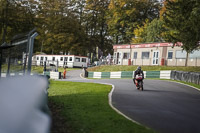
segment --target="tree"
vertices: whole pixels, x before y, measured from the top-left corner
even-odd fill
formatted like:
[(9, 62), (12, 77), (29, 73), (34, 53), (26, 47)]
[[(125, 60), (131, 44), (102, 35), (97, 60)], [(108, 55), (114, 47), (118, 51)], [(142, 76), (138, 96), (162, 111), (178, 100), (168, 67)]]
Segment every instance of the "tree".
[(193, 52), (193, 51), (199, 47), (200, 33), (200, 26), (198, 22), (200, 21), (200, 2), (197, 0), (192, 0), (188, 1), (182, 0), (166, 0), (165, 7), (166, 9), (163, 14), (163, 19), (165, 23), (166, 28), (169, 30), (167, 38), (167, 40), (173, 42), (175, 45), (177, 42), (181, 42), (183, 44), (182, 48), (187, 52), (185, 66), (187, 66), (188, 57), (189, 53)]
[(134, 29), (134, 33), (135, 37), (132, 38), (132, 43), (145, 43), (146, 42), (147, 34), (148, 30), (147, 32), (147, 27), (149, 23), (149, 21), (147, 20), (145, 21), (143, 26), (139, 26), (138, 24), (137, 28)]
[[(86, 3), (85, 11), (86, 13), (85, 17), (86, 31), (89, 36), (90, 43), (93, 48), (99, 47), (102, 50), (100, 51), (106, 52), (109, 48), (110, 50), (110, 46), (112, 46), (110, 42), (110, 40), (108, 36), (108, 27), (106, 21), (106, 14), (108, 10), (109, 1), (107, 0), (87, 0)], [(95, 50), (94, 48), (93, 50)]]
[(164, 26), (164, 22), (162, 20), (158, 19), (155, 19), (149, 23), (149, 21), (146, 21), (146, 23), (144, 23), (144, 26), (137, 26), (139, 27), (134, 30), (134, 33), (136, 37), (132, 38), (133, 43), (138, 43), (155, 42), (163, 42), (164, 40), (165, 31), (166, 31)]
[(5, 0), (1, 0), (3, 1), (0, 1), (0, 36), (1, 42), (10, 41), (13, 36), (20, 33), (25, 33), (34, 28), (34, 13), (30, 9), (29, 7), (32, 0), (29, 0), (28, 4), (27, 5), (27, 1), (23, 0), (24, 1)]
[(159, 17), (159, 13), (160, 3), (156, 0), (111, 0), (109, 7), (109, 13), (107, 17), (108, 27), (109, 25), (109, 31), (112, 36), (115, 43), (130, 43), (131, 40), (134, 36), (133, 32), (135, 28), (139, 27), (137, 26), (142, 26), (146, 19), (149, 19), (149, 21), (154, 20), (152, 19), (157, 18)]
[(56, 1), (46, 0), (41, 0), (40, 2), (38, 15), (37, 16), (37, 25), (39, 33), (40, 31), (40, 35), (39, 39), (41, 44), (42, 44), (41, 48), (47, 53), (53, 53), (58, 54), (61, 52), (65, 53), (69, 52), (72, 54), (77, 54), (77, 55), (81, 54), (85, 55), (86, 53), (81, 49), (85, 49), (86, 47), (85, 42), (84, 44), (85, 36), (84, 29), (79, 22), (77, 15), (70, 11), (70, 5), (67, 0), (60, 0)]

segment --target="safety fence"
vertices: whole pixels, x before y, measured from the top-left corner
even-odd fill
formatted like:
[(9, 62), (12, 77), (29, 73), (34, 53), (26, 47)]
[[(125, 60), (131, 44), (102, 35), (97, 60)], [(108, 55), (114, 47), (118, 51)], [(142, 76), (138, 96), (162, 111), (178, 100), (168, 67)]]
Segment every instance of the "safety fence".
[[(144, 71), (144, 78), (153, 78), (166, 79), (170, 79), (174, 80), (183, 81), (200, 85), (200, 72), (192, 72), (174, 71)], [(84, 77), (100, 79), (103, 78), (109, 78), (113, 79), (120, 78), (133, 78), (134, 76), (134, 71), (128, 71), (110, 72), (88, 72), (86, 71), (84, 72), (86, 76)]]
[(176, 71), (172, 71), (171, 74), (170, 78), (174, 80), (176, 80), (188, 82), (200, 85), (200, 72), (190, 72)]
[[(114, 78), (112, 79), (117, 78), (133, 78), (134, 76), (134, 71), (120, 71), (118, 72), (88, 72), (88, 78)], [(171, 71), (144, 71), (144, 78), (157, 78), (166, 79), (170, 79)]]

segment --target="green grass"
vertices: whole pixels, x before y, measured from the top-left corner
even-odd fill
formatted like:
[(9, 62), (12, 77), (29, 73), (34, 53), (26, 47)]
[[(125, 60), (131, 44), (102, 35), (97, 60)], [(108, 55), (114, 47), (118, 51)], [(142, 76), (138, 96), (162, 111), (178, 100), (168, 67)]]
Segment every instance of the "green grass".
[(157, 79), (160, 80), (166, 80), (176, 82), (182, 83), (188, 85), (192, 86), (200, 90), (200, 85), (194, 83), (190, 83), (188, 82), (175, 80), (167, 79)]
[(53, 125), (51, 132), (54, 133), (149, 133), (153, 132), (153, 131), (142, 126), (136, 124), (128, 120), (114, 111), (108, 104), (108, 94), (111, 90), (112, 87), (108, 85), (104, 85), (91, 83), (78, 83), (70, 82), (54, 81), (50, 81), (49, 98), (49, 102), (50, 110), (52, 111)]
[[(32, 66), (32, 72), (37, 73), (43, 73), (43, 71), (44, 67), (42, 66)], [(69, 71), (73, 70), (77, 70), (81, 68), (68, 68), (65, 70)], [(64, 70), (64, 68), (62, 67), (58, 67), (58, 71), (61, 72), (65, 71)]]
[[(88, 68), (88, 71), (95, 72), (108, 72), (123, 71), (135, 71), (137, 67), (138, 66), (131, 66), (123, 65), (125, 66), (118, 65), (114, 65), (108, 66), (110, 65), (107, 65), (103, 66), (96, 67), (90, 68)], [(168, 66), (142, 66), (142, 70), (145, 71), (153, 71), (168, 70), (186, 71), (193, 72), (200, 72), (200, 66), (196, 67), (184, 67), (178, 66), (180, 67)]]
[[(10, 68), (10, 73), (15, 72), (22, 72), (23, 68), (23, 66), (21, 65), (11, 65)], [(44, 67), (42, 66), (31, 66), (31, 72), (34, 73), (43, 73), (43, 71)], [(6, 73), (7, 71), (8, 66), (4, 64), (3, 66), (2, 64), (2, 73)], [(67, 68), (66, 70), (68, 71), (81, 69), (79, 68)], [(61, 72), (65, 71), (64, 70), (64, 68), (62, 67), (58, 67), (58, 71)]]

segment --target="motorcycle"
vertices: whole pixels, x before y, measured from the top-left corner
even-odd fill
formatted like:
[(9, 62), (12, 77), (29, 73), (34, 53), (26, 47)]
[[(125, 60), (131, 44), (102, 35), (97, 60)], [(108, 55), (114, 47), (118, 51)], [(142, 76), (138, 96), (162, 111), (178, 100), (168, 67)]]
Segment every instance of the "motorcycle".
[(136, 75), (135, 82), (136, 88), (139, 90), (143, 91), (143, 80), (142, 75)]

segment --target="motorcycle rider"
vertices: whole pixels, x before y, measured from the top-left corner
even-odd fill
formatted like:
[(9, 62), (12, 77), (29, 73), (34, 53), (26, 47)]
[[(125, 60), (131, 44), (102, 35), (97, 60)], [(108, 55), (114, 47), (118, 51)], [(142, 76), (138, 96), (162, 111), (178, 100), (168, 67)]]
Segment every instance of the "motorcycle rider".
[(139, 65), (134, 73), (134, 78), (133, 79), (134, 85), (135, 83), (138, 88), (138, 80), (136, 78), (137, 75), (141, 75), (142, 77), (141, 81), (142, 80), (143, 83), (144, 75), (144, 74), (141, 68), (141, 65), (140, 67)]

